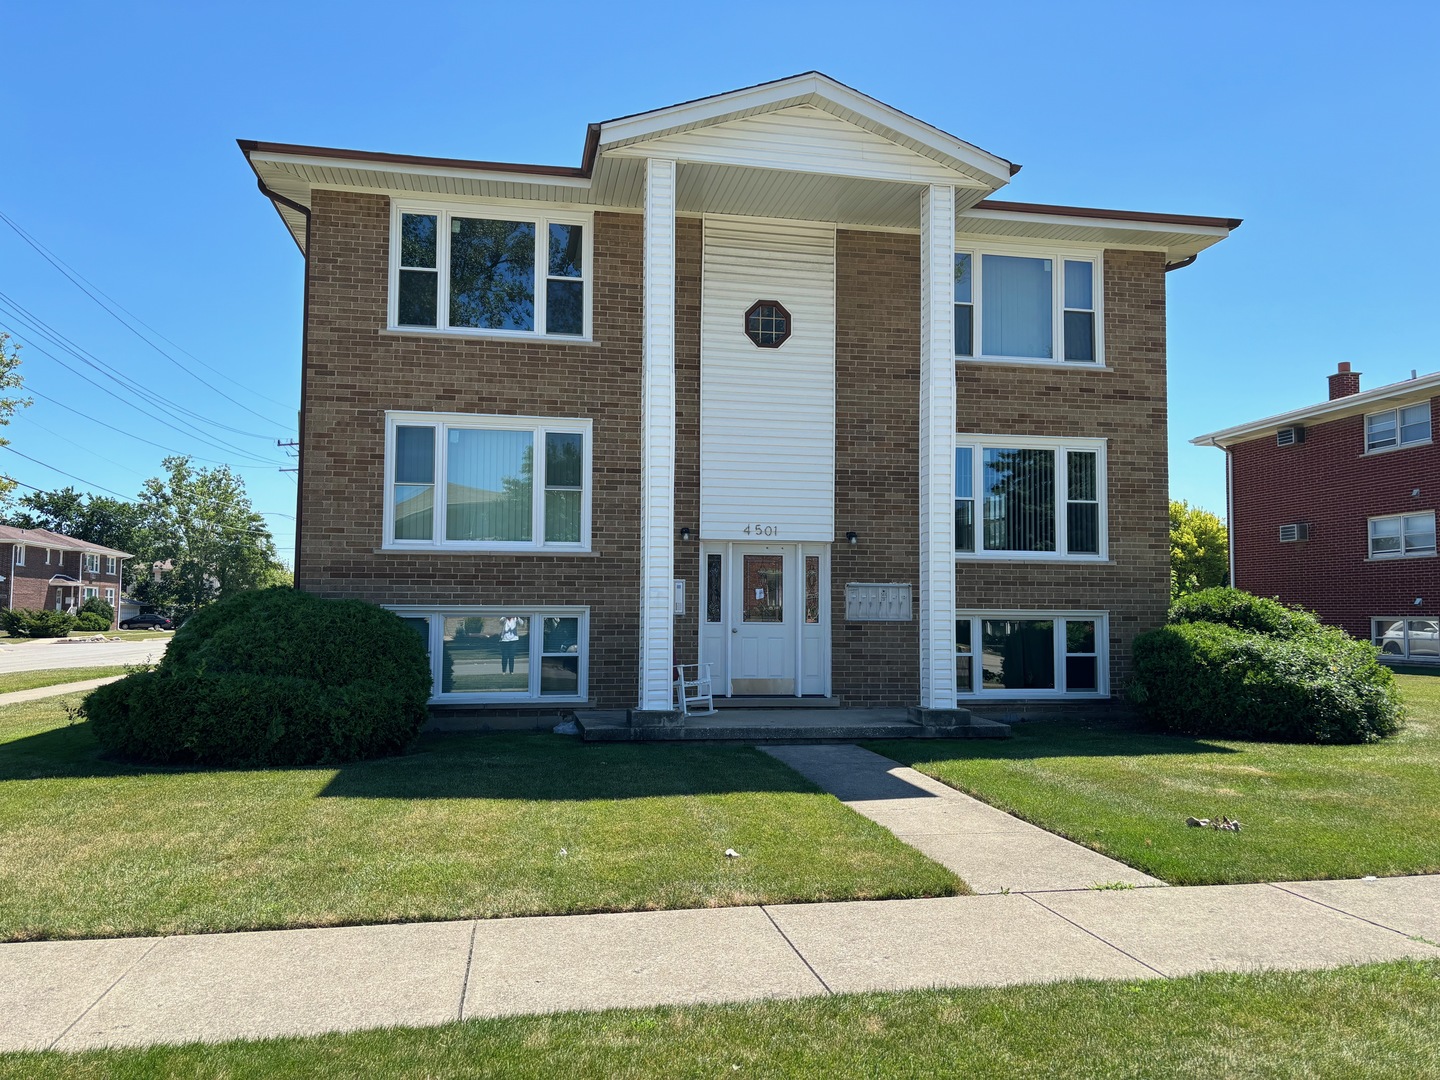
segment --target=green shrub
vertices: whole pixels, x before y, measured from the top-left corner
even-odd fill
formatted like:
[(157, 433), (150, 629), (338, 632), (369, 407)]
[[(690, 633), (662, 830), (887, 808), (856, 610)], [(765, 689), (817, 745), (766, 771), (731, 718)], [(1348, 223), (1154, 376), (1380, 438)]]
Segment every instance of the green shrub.
[(97, 738), (109, 754), (146, 761), (253, 767), (333, 763), (398, 752), (414, 738), (424, 720), (432, 682), (425, 645), (400, 618), (371, 604), (350, 600), (327, 600), (284, 587), (234, 595), (197, 613), (176, 634), (155, 670), (134, 674), (91, 693), (85, 705)]
[(1288, 607), (1276, 600), (1256, 596), (1235, 588), (1217, 587), (1197, 592), (1176, 600), (1171, 607), (1168, 621), (1172, 624), (1203, 622), (1221, 624), (1240, 630), (1282, 639), (1289, 639), (1322, 631), (1322, 624), (1314, 614), (1299, 608)]
[(1336, 629), (1324, 627), (1287, 639), (1205, 622), (1182, 622), (1137, 636), (1133, 648), (1134, 671), (1129, 696), (1143, 714), (1166, 729), (1185, 734), (1325, 743), (1369, 742), (1396, 732), (1403, 722), (1403, 711), (1391, 671), (1379, 662), (1377, 649)]
[(79, 610), (79, 615), (92, 614), (98, 614), (106, 620), (106, 629), (113, 623), (115, 614), (114, 608), (109, 603), (97, 596), (92, 596), (85, 600)]
[(88, 632), (105, 631), (109, 630), (112, 624), (110, 617), (93, 611), (82, 611), (75, 619), (75, 629)]
[(9, 634), (18, 637), (43, 638), (65, 638), (76, 625), (75, 617), (65, 612), (49, 610), (6, 609), (0, 612), (0, 623)]

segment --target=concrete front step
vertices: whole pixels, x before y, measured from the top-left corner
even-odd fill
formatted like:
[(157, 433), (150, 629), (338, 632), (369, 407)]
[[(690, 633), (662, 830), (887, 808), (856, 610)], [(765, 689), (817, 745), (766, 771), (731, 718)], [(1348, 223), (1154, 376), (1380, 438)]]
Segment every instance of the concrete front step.
[(655, 741), (814, 742), (901, 738), (1004, 738), (1010, 734), (1010, 726), (960, 713), (946, 717), (944, 723), (925, 723), (912, 718), (910, 711), (902, 708), (882, 709), (846, 709), (824, 708), (809, 710), (789, 708), (785, 709), (729, 709), (709, 715), (659, 718), (648, 715), (639, 723), (623, 711), (580, 711), (576, 715), (584, 742)]

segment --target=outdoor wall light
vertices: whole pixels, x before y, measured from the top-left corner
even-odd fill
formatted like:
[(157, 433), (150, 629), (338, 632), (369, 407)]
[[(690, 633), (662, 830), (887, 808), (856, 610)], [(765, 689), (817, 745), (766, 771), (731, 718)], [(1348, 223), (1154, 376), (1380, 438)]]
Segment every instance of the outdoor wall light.
[(856, 531), (848, 531), (845, 535), (849, 544), (854, 545), (858, 544), (858, 537)]
[(691, 539), (691, 529), (688, 527), (683, 527), (680, 531), (680, 537), (682, 541), (687, 542)]

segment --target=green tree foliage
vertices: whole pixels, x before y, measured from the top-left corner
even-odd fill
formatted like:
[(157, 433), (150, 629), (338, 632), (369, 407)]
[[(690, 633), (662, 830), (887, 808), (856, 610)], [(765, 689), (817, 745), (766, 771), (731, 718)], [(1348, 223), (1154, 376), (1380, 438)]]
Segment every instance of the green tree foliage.
[[(69, 486), (61, 489), (28, 493), (16, 499), (16, 508), (5, 519), (5, 524), (26, 529), (45, 529), (139, 556), (149, 543), (144, 510), (139, 505), (116, 498), (82, 493)], [(123, 586), (126, 591), (135, 583), (142, 559), (123, 561)]]
[(1225, 525), (1218, 516), (1198, 507), (1191, 507), (1187, 502), (1171, 500), (1169, 505), (1172, 599), (1205, 589), (1228, 584), (1228, 535)]
[[(8, 425), (10, 419), (18, 408), (29, 407), (31, 399), (9, 396), (6, 392), (23, 387), (23, 378), (19, 371), (20, 362), (19, 346), (10, 344), (9, 334), (0, 333), (0, 426)], [(0, 505), (6, 501), (17, 485), (8, 475), (0, 474)], [(10, 441), (0, 436), (0, 447), (8, 446)]]
[(274, 541), (261, 515), (254, 511), (242, 480), (226, 466), (195, 468), (188, 457), (169, 457), (163, 462), (168, 475), (147, 480), (138, 502), (144, 524), (137, 579), (132, 594), (137, 601), (168, 611), (182, 619), (218, 599), (282, 582), (285, 570), (278, 561)]

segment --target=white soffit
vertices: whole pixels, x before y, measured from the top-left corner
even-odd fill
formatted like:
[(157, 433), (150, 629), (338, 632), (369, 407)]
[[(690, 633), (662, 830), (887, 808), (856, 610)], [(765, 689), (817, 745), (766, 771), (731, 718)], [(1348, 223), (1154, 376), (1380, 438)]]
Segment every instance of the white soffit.
[(1190, 440), (1191, 445), (1224, 447), (1273, 434), (1280, 428), (1311, 422), (1325, 422), (1353, 415), (1411, 404), (1428, 399), (1440, 391), (1440, 371), (1313, 405), (1195, 437)]
[(1065, 243), (1098, 244), (1117, 249), (1163, 250), (1171, 263), (1194, 255), (1226, 238), (1231, 230), (1225, 226), (1185, 225), (1160, 221), (1152, 222), (1094, 217), (1074, 217), (1066, 215), (1063, 207), (1056, 207), (1052, 214), (988, 209), (982, 204), (957, 215), (956, 232), (960, 244), (967, 237), (1040, 240)]

